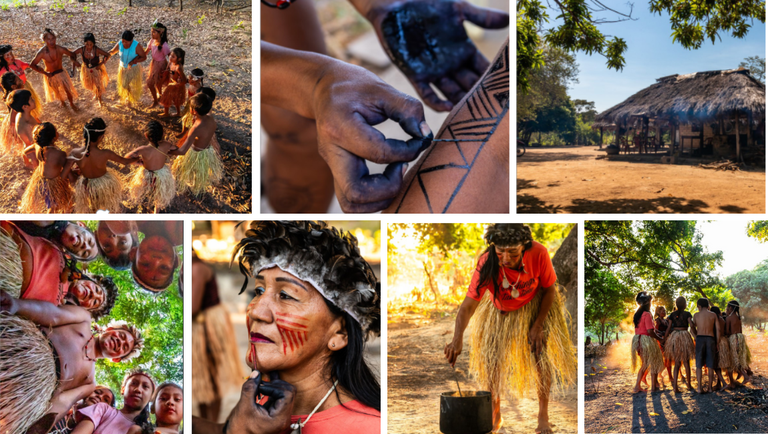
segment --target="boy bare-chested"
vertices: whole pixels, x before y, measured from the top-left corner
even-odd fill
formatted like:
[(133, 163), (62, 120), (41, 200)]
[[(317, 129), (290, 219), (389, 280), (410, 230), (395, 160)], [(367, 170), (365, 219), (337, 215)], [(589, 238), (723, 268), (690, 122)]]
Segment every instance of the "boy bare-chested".
[[(78, 306), (68, 305), (56, 306), (51, 303), (33, 300), (18, 300), (0, 289), (0, 312), (6, 313), (27, 319), (40, 327), (43, 334), (47, 337), (54, 352), (53, 356), (57, 360), (58, 382), (54, 393), (50, 400), (50, 406), (45, 416), (28, 428), (27, 433), (46, 433), (55, 422), (63, 416), (76, 402), (92, 393), (96, 386), (95, 377), (95, 360), (102, 358), (111, 358), (114, 362), (130, 360), (138, 355), (143, 347), (143, 341), (138, 330), (125, 324), (107, 328), (105, 332), (94, 336), (91, 330), (91, 316), (88, 311)], [(42, 397), (28, 396), (23, 399), (36, 400)]]
[(38, 164), (35, 154), (35, 147), (33, 137), (33, 130), (39, 123), (37, 119), (33, 116), (32, 112), (36, 107), (32, 94), (28, 90), (20, 89), (12, 92), (6, 101), (16, 114), (14, 125), (16, 135), (23, 144), (24, 148), (22, 152), (25, 166), (29, 168), (36, 168)]
[(702, 384), (701, 380), (702, 372), (702, 368), (705, 364), (708, 368), (708, 381), (706, 391), (712, 391), (712, 383), (714, 379), (714, 371), (717, 367), (716, 359), (717, 343), (717, 338), (721, 332), (720, 325), (717, 320), (717, 316), (709, 310), (709, 301), (705, 298), (700, 298), (697, 303), (698, 312), (690, 320), (691, 330), (696, 342), (696, 358), (697, 380), (698, 384), (697, 389), (697, 393), (705, 393), (702, 389)]
[[(78, 95), (72, 83), (68, 73), (63, 70), (63, 56), (69, 56), (73, 65), (73, 71), (80, 66), (74, 53), (64, 47), (57, 45), (57, 38), (54, 32), (50, 29), (46, 29), (40, 36), (46, 45), (39, 50), (30, 64), (30, 68), (44, 76), (45, 91), (47, 102), (60, 101), (62, 106), (65, 107), (65, 100), (68, 100), (70, 105), (73, 110), (77, 111), (78, 109), (74, 102)], [(44, 68), (37, 66), (42, 59)]]

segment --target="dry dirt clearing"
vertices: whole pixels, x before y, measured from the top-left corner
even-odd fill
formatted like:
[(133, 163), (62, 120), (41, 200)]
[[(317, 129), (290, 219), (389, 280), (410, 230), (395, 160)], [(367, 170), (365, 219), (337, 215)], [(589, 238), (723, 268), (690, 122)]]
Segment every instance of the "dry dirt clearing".
[[(94, 33), (98, 46), (106, 51), (113, 47), (124, 30), (133, 30), (139, 43), (146, 44), (150, 37), (150, 27), (156, 19), (168, 27), (169, 46), (183, 48), (186, 53), (184, 69), (187, 73), (194, 68), (202, 68), (206, 74), (204, 85), (214, 89), (217, 94), (212, 113), (218, 125), (217, 135), (225, 168), (224, 180), (197, 198), (190, 193), (178, 195), (165, 213), (242, 213), (251, 211), (252, 159), (251, 87), (252, 75), (251, 9), (216, 14), (211, 7), (190, 5), (181, 13), (175, 8), (143, 6), (141, 1), (134, 1), (134, 7), (126, 8), (127, 3), (118, 5), (114, 2), (80, 3), (58, 2), (37, 2), (33, 7), (0, 9), (0, 44), (10, 44), (17, 59), (30, 62), (44, 44), (38, 37), (45, 27), (52, 28), (58, 35), (58, 44), (72, 50), (81, 46), (84, 32)], [(92, 117), (102, 117), (108, 126), (102, 147), (123, 155), (146, 142), (140, 130), (151, 120), (159, 120), (165, 127), (167, 140), (176, 141), (172, 135), (182, 130), (177, 119), (161, 120), (162, 109), (150, 109), (151, 97), (145, 85), (140, 107), (133, 108), (117, 105), (116, 86), (118, 59), (114, 58), (106, 63), (110, 79), (105, 98), (105, 108), (100, 108), (92, 99), (92, 94), (80, 85), (79, 72), (72, 78), (80, 97), (75, 101), (81, 111), (75, 112), (56, 103), (44, 104), (41, 121), (54, 123), (61, 137), (58, 146), (66, 151), (83, 145), (82, 126)], [(0, 200), (0, 212), (11, 213), (18, 212), (18, 205), (32, 172), (24, 168), (20, 158), (4, 154), (0, 158), (0, 181), (5, 193)], [(42, 76), (30, 69), (26, 75), (38, 93), (44, 99)], [(110, 164), (126, 184), (132, 169)], [(152, 212), (140, 207), (132, 207), (124, 201), (125, 212)], [(71, 73), (70, 59), (64, 59), (64, 69)], [(3, 106), (0, 115), (7, 112)]]
[(595, 158), (606, 154), (594, 147), (570, 147), (566, 148), (527, 148), (525, 155), (517, 160), (517, 212), (522, 213), (765, 213), (765, 170), (756, 168), (744, 168), (740, 171), (713, 171), (690, 165), (672, 165), (647, 162), (646, 158), (630, 157), (630, 161), (615, 161)]
[[(388, 434), (439, 434), (440, 394), (457, 390), (456, 375), (463, 391), (481, 389), (468, 375), (468, 354), (471, 344), (469, 327), (464, 338), (464, 349), (456, 364), (455, 375), (445, 358), (443, 351), (445, 345), (452, 337), (456, 311), (450, 314), (434, 311), (426, 315), (404, 308), (395, 320), (391, 309), (388, 324), (387, 386), (388, 400)], [(527, 397), (514, 400), (502, 399), (503, 433), (533, 433), (537, 425), (538, 400)], [(575, 385), (560, 394), (553, 393), (549, 405), (550, 422), (555, 425), (555, 433), (574, 433), (578, 431), (577, 389)]]

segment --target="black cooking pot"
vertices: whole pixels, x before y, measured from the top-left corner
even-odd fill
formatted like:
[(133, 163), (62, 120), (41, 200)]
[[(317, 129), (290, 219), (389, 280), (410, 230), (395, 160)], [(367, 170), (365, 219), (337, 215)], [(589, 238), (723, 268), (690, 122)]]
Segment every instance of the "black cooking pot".
[(462, 391), (461, 395), (457, 392), (446, 392), (441, 394), (440, 403), (440, 431), (445, 434), (487, 434), (493, 430), (491, 392), (483, 391)]

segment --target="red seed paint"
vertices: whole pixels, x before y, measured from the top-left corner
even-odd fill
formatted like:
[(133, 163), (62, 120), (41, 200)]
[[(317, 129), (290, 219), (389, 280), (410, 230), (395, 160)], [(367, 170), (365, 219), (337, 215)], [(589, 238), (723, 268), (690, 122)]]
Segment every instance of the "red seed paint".
[(306, 343), (308, 337), (307, 330), (307, 319), (302, 316), (283, 313), (276, 313), (276, 323), (283, 342), (283, 351), (285, 355), (289, 351), (296, 351)]

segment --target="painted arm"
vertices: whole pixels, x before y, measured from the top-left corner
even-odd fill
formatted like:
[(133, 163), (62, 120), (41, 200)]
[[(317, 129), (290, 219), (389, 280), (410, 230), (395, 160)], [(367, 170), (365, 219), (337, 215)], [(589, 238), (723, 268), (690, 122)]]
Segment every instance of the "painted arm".
[(444, 353), (446, 358), (452, 366), (454, 366), (458, 357), (461, 353), (463, 348), (463, 335), (465, 330), (468, 325), (471, 318), (474, 314), (480, 302), (466, 296), (460, 307), (456, 318), (454, 334), (452, 341), (445, 346)]
[(403, 183), (404, 187), (395, 200), (384, 212), (393, 213), (509, 213), (509, 149), (510, 145), (509, 128), (509, 97), (510, 93), (509, 74), (509, 40), (498, 53), (491, 66), (477, 83), (453, 109), (442, 126), (435, 139), (406, 175)]
[[(432, 133), (424, 119), (423, 106), (415, 99), (396, 90), (365, 69), (318, 54), (292, 50), (261, 41), (261, 77), (262, 103), (273, 105), (293, 112), (316, 121), (319, 154), (327, 163), (334, 177), (335, 191), (344, 212), (374, 212), (386, 208), (398, 194), (402, 186), (403, 174), (408, 161), (413, 161), (428, 145)], [(388, 139), (373, 127), (389, 119), (396, 121), (404, 131), (413, 138), (407, 141)], [(370, 174), (365, 161), (388, 165), (383, 174)]]

